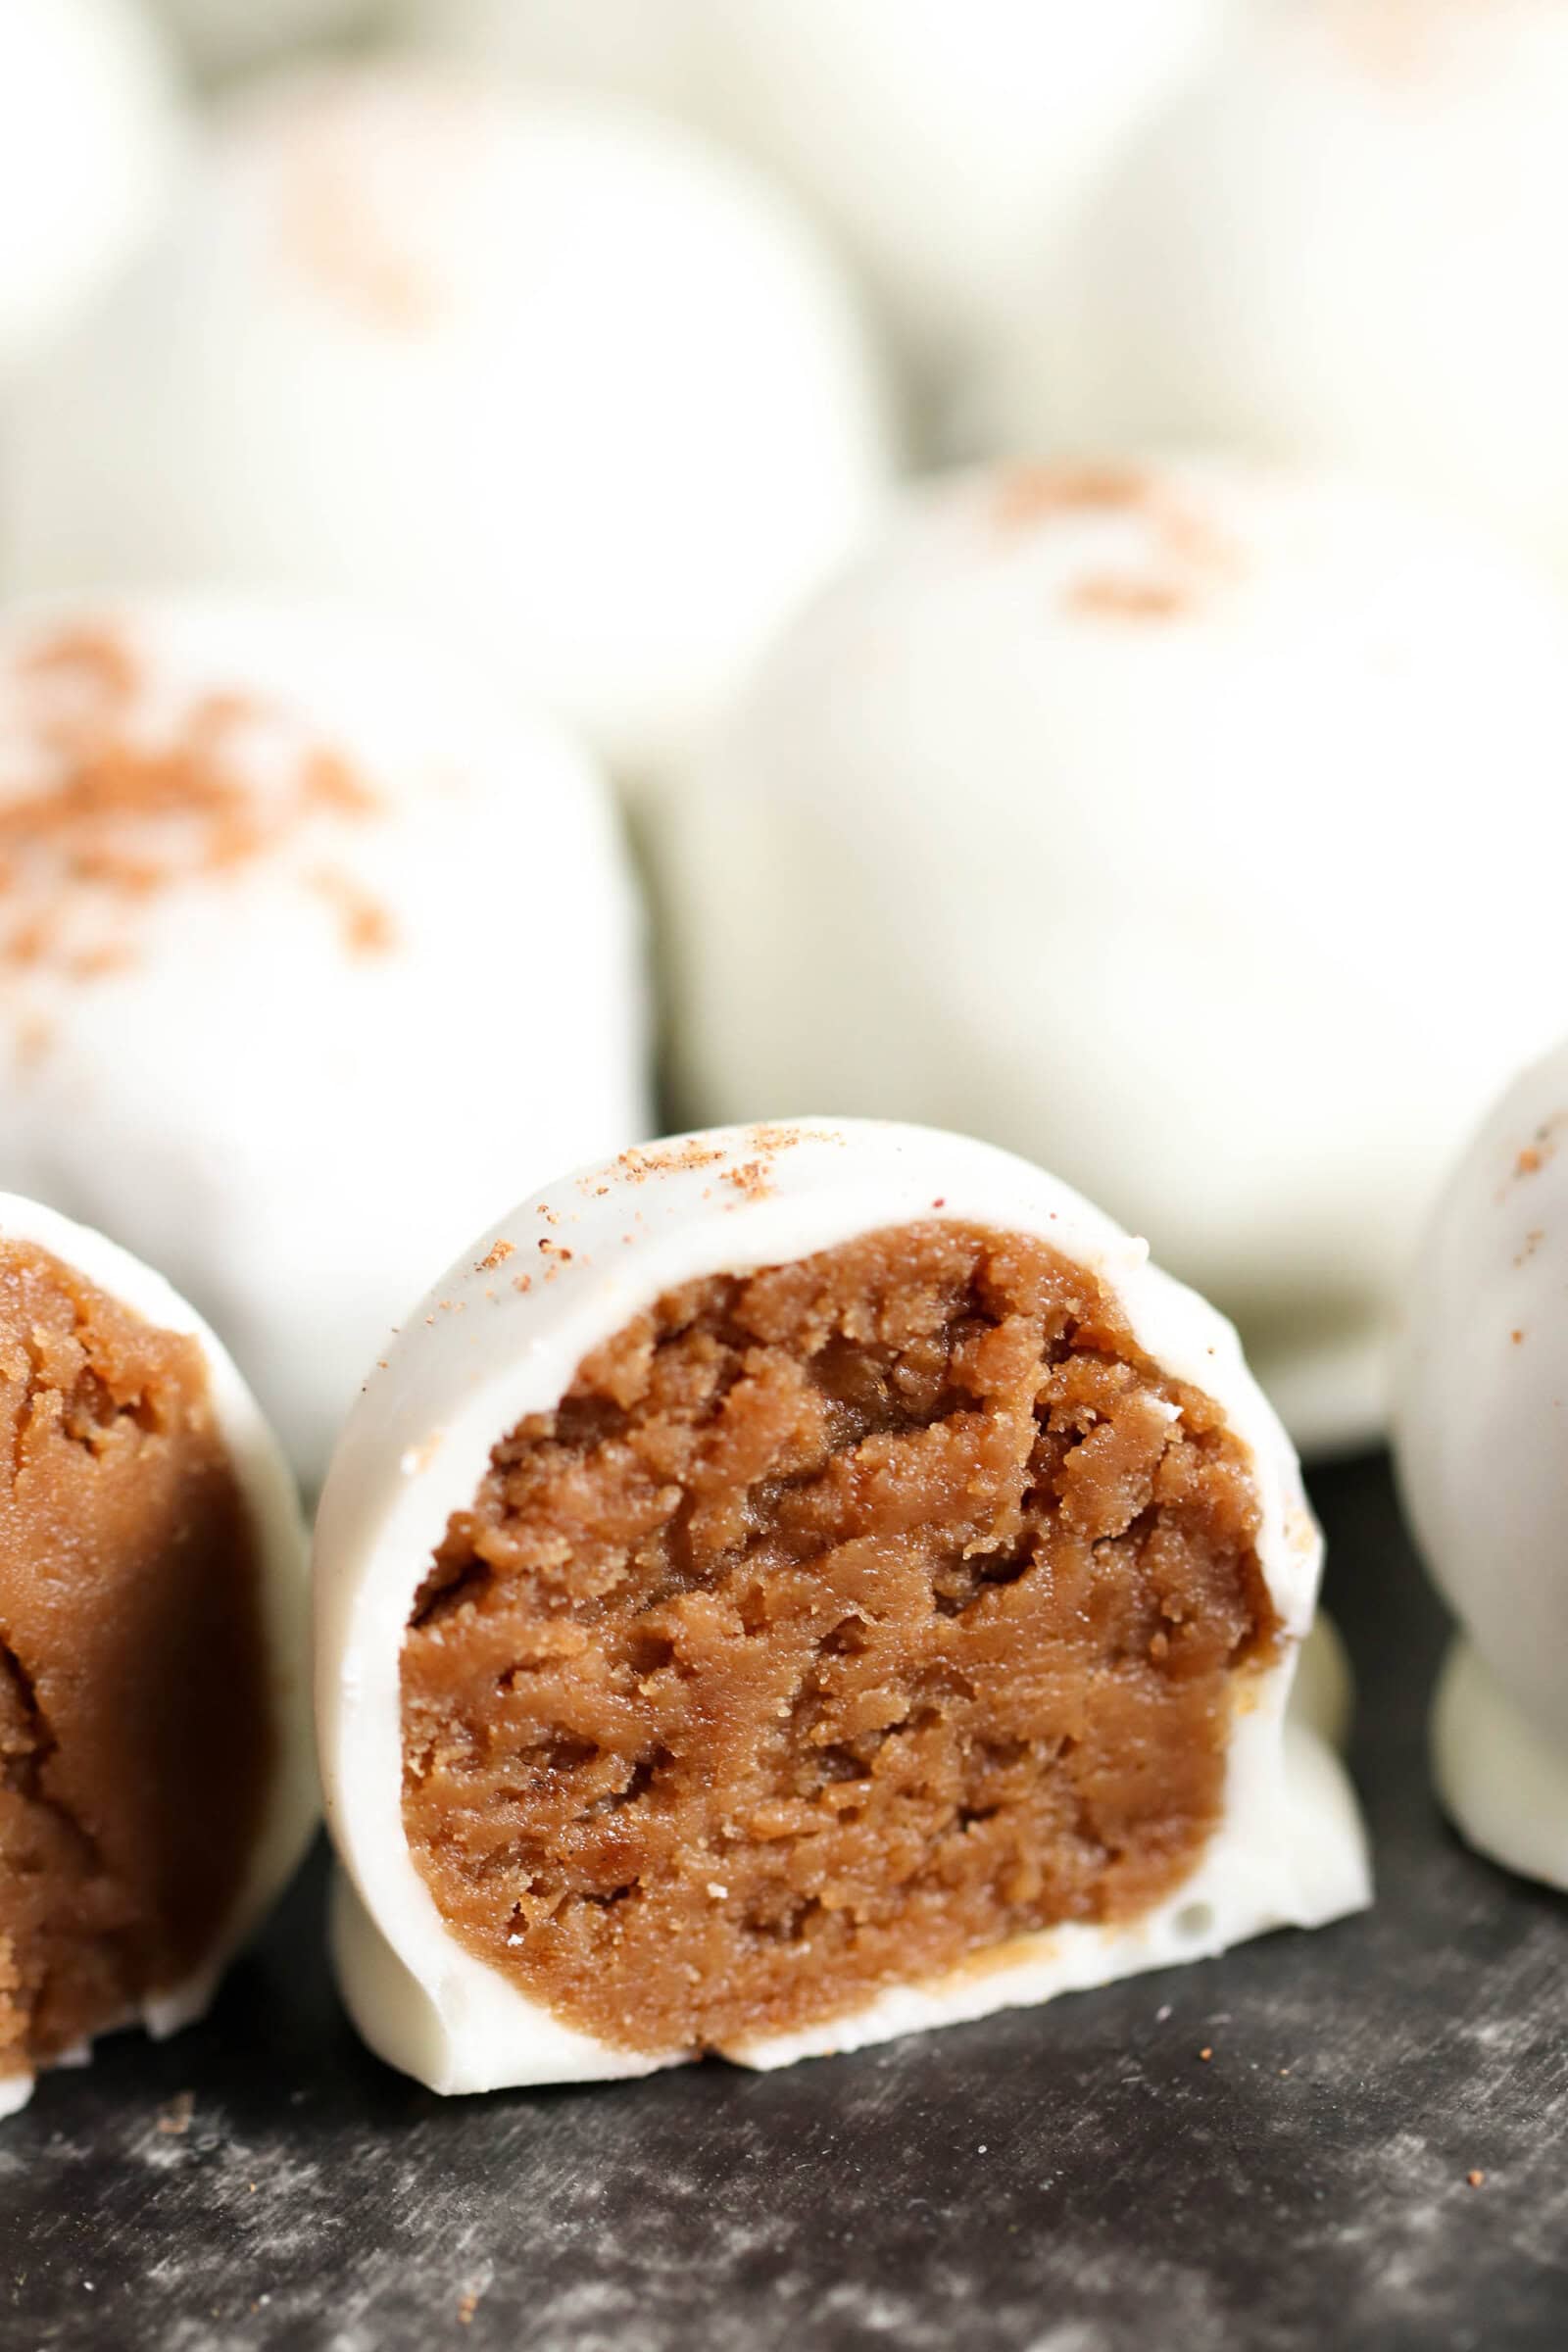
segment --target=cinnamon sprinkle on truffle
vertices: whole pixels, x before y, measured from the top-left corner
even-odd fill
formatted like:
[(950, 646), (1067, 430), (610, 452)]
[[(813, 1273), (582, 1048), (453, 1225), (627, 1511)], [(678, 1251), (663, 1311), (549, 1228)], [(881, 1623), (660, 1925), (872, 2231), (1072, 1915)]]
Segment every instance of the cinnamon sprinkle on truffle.
[[(130, 640), (113, 629), (76, 626), (43, 637), (16, 662), (8, 677), (8, 750), (15, 779), (0, 803), (0, 874), (16, 919), (0, 932), (0, 973), (36, 969), (84, 984), (100, 980), (133, 960), (141, 912), (157, 897), (203, 877), (220, 876), (286, 850), (313, 821), (363, 821), (378, 808), (376, 797), (338, 753), (320, 745), (294, 752), (280, 782), (260, 788), (239, 759), (236, 738), (243, 729), (276, 728), (282, 715), (242, 694), (208, 694), (158, 732), (138, 719), (144, 680)], [(347, 949), (357, 955), (383, 953), (392, 943), (388, 915), (334, 869), (320, 868), (299, 877), (339, 906)]]
[(1122, 621), (1170, 618), (1198, 609), (1217, 585), (1239, 568), (1238, 552), (1189, 501), (1153, 475), (1134, 466), (1067, 463), (1033, 464), (1009, 467), (1003, 476), (994, 514), (1004, 535), (1036, 529), (1058, 517), (1100, 514), (1126, 517), (1146, 527), (1152, 566), (1147, 574), (1135, 567), (1101, 570), (1070, 583), (1063, 598), (1067, 611), (1089, 617)]

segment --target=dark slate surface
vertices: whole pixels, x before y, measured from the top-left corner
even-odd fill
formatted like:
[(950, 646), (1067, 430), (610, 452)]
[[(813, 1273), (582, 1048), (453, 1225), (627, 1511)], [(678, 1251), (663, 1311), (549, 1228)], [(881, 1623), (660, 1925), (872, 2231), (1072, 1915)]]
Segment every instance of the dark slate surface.
[(1362, 1679), (1354, 1761), (1380, 1855), (1381, 1903), (1373, 1914), (1311, 1936), (1283, 1934), (1210, 1963), (768, 2079), (709, 2065), (639, 2084), (446, 2103), (403, 2082), (359, 2049), (336, 2008), (322, 1964), (320, 1857), (203, 2026), (161, 2047), (122, 2035), (86, 2074), (56, 2076), (0, 2134), (0, 2346), (214, 2347), (487, 2352), (751, 2352), (768, 2347), (961, 2347), (963, 2352), (1210, 2352), (1210, 2347), (1546, 2348), (1568, 2343), (1568, 1904), (1500, 1876), (1456, 1845), (1434, 1814), (1424, 1776), (1421, 1719), (1443, 1630), (1401, 1539), (1384, 1467), (1372, 1460), (1321, 1474), (1314, 1488), (1334, 1547), (1330, 1589)]

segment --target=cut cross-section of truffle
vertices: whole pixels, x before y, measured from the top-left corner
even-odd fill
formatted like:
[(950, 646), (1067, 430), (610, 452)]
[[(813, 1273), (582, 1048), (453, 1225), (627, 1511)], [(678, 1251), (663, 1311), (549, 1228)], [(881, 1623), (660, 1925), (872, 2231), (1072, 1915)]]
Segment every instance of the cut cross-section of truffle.
[(315, 1811), (305, 1697), (304, 1536), (290, 1476), (247, 1391), (210, 1334), (160, 1279), (98, 1237), (14, 1196), (0, 1195), (0, 2113), (24, 2101), (36, 2071), (79, 2053), (97, 2034), (138, 2019), (166, 2033), (202, 2010), (229, 1952), (296, 1863)]
[(1210, 1950), (1276, 1923), (1322, 1921), (1366, 1899), (1365, 1864), (1352, 1805), (1324, 1748), (1283, 1715), (1298, 1643), (1311, 1619), (1320, 1550), (1288, 1446), (1223, 1322), (1064, 1186), (994, 1149), (918, 1129), (854, 1122), (718, 1131), (633, 1152), (539, 1195), (480, 1241), (405, 1328), (346, 1430), (323, 1498), (318, 1539), (318, 1718), (329, 1818), (342, 1858), (335, 1943), (348, 2003), (374, 2046), (439, 2089), (638, 2072), (710, 2049), (758, 2066), (845, 2047)]

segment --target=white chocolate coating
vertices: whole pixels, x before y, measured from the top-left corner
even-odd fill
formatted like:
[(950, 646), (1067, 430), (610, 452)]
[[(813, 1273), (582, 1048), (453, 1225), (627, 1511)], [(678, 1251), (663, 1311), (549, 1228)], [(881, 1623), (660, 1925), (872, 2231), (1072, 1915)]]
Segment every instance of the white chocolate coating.
[(879, 368), (835, 266), (781, 195), (671, 126), (588, 101), (515, 97), (430, 70), (393, 64), (291, 73), (240, 92), (220, 111), (178, 214), (155, 251), (20, 390), (11, 428), (0, 570), (15, 590), (92, 589), (109, 580), (326, 591), (461, 629), (534, 699), (568, 718), (635, 781), (675, 760), (786, 613), (858, 536), (881, 500), (891, 449)]
[[(1223, 1823), (1183, 1887), (1130, 1928), (1056, 1928), (940, 1983), (899, 1987), (825, 2027), (725, 2049), (739, 2063), (769, 2068), (1206, 1953), (1282, 1923), (1317, 1924), (1368, 1900), (1367, 1867), (1353, 1801), (1329, 1752), (1307, 1729), (1284, 1723), (1298, 1643), (1311, 1623), (1321, 1553), (1287, 1439), (1245, 1368), (1234, 1332), (1204, 1303), (1148, 1264), (1146, 1249), (1050, 1176), (985, 1145), (911, 1127), (838, 1121), (726, 1131), (657, 1147), (560, 1181), (481, 1235), (404, 1328), (343, 1433), (318, 1512), (315, 1568), (318, 1734), (327, 1817), (344, 1875), (335, 1904), (334, 1948), (345, 1998), (363, 2033), (380, 2054), (442, 2092), (633, 2074), (681, 2060), (680, 2049), (638, 2056), (570, 2029), (454, 1938), (410, 1855), (403, 1825), (399, 1656), (415, 1594), (453, 1510), (472, 1501), (496, 1442), (523, 1416), (557, 1404), (583, 1356), (672, 1287), (701, 1275), (791, 1260), (933, 1212), (1037, 1236), (1092, 1270), (1114, 1294), (1141, 1347), (1168, 1372), (1217, 1398), (1250, 1458), (1263, 1513), (1258, 1554), (1285, 1635), (1278, 1663), (1262, 1671), (1230, 1737)], [(763, 1181), (730, 1181), (759, 1161)]]
[(1216, 0), (413, 0), (410, 13), (418, 36), (490, 69), (610, 89), (676, 113), (773, 170), (839, 236), (915, 363), (939, 380), (995, 340), (1067, 224), (1142, 121), (1196, 66), (1213, 37), (1223, 6)]
[[(274, 1763), (258, 1835), (232, 1910), (191, 1979), (149, 1999), (125, 2024), (139, 2023), (160, 2039), (206, 2013), (226, 1965), (292, 1875), (312, 1836), (318, 1808), (310, 1704), (307, 1536), (294, 1480), (275, 1438), (221, 1342), (161, 1276), (102, 1236), (26, 1198), (0, 1192), (0, 1241), (42, 1249), (157, 1329), (193, 1337), (200, 1344), (219, 1428), (252, 1520), (262, 1620), (268, 1650), (268, 1686), (275, 1734)], [(25, 2104), (34, 2084), (30, 2074), (0, 2077), (0, 2118)]]
[(1568, 1889), (1568, 1044), (1525, 1071), (1484, 1121), (1444, 1190), (1410, 1277), (1396, 1366), (1394, 1430), (1402, 1494), (1424, 1557), (1462, 1626), (1434, 1709), (1435, 1762), (1441, 1793), (1463, 1833), (1477, 1845), (1512, 1867)]
[(55, 332), (150, 230), (171, 191), (182, 139), (173, 74), (153, 29), (135, 0), (6, 0), (0, 11), (0, 379), (5, 379)]
[(195, 835), (199, 868), (139, 902), (45, 880), (46, 952), (27, 960), (27, 876), (13, 876), (0, 928), (0, 1179), (108, 1230), (168, 1270), (225, 1337), (308, 1481), (315, 1481), (386, 1327), (487, 1205), (562, 1160), (646, 1133), (639, 920), (604, 780), (574, 743), (514, 706), (483, 671), (427, 640), (328, 607), (125, 599), (21, 612), (0, 623), (0, 840), (8, 803), (51, 775), (31, 662), (74, 625), (106, 628), (138, 675), (128, 732), (150, 750), (179, 741), (210, 697), (244, 696), (250, 710), (220, 746), (263, 810), (281, 808), (315, 758), (339, 760), (361, 805), (314, 808), (259, 853), (224, 863), (222, 831)]
[(1533, 581), (1446, 525), (1326, 477), (1212, 460), (1051, 472), (982, 470), (911, 496), (892, 530), (814, 604), (764, 663), (659, 844), (675, 968), (676, 1042), (685, 1105), (697, 1118), (739, 1119), (800, 1102), (961, 1127), (1060, 1169), (1240, 1323), (1253, 1368), (1303, 1446), (1363, 1443), (1382, 1426), (1385, 1331), (1410, 1233), (1458, 1140), (1510, 1067), (1546, 1043), (1560, 1017), (1560, 874), (1568, 847), (1568, 613)]
[(1553, 0), (1250, 0), (1217, 59), (1136, 142), (1018, 318), (1017, 339), (987, 403), (994, 446), (1216, 444), (1333, 462), (1456, 504), (1548, 562), (1568, 581), (1568, 310), (1547, 291), (1560, 277), (1562, 222), (1568, 214), (1568, 13)]

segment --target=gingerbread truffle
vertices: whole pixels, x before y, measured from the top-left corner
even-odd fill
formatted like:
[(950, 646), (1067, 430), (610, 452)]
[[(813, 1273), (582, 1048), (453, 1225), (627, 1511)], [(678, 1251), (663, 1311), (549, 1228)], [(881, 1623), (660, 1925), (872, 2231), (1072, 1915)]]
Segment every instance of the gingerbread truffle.
[(168, 1271), (229, 1344), (307, 1480), (315, 1480), (384, 1329), (497, 1195), (581, 1152), (612, 1148), (644, 1129), (638, 914), (604, 779), (575, 743), (519, 709), (483, 667), (432, 639), (328, 607), (209, 598), (121, 599), (16, 612), (0, 621), (0, 1180), (104, 1228)]
[(1367, 1443), (1384, 1424), (1387, 1333), (1408, 1238), (1468, 1125), (1516, 1061), (1549, 1044), (1560, 1002), (1558, 875), (1568, 847), (1568, 622), (1556, 599), (1462, 530), (1327, 474), (1192, 459), (993, 466), (925, 489), (774, 649), (662, 835), (684, 1105), (699, 1119), (753, 1118), (783, 1101), (964, 1127), (1050, 1164), (1148, 1239), (1157, 1257), (1237, 1320), (1256, 1374), (1303, 1446)]
[(1354, 1803), (1323, 1742), (1284, 1715), (1298, 1645), (1311, 1621), (1321, 1551), (1289, 1446), (1222, 1320), (1067, 1188), (994, 1148), (910, 1127), (825, 1121), (710, 1132), (632, 1152), (551, 1186), (480, 1237), (404, 1328), (346, 1429), (320, 1504), (316, 1564), (318, 1743), (339, 1873), (333, 1934), (345, 1998), (373, 2047), (441, 2091), (646, 2072), (709, 2050), (769, 2068), (1196, 1956), (1279, 1924), (1324, 1922), (1368, 1897)]
[(246, 87), (218, 110), (176, 212), (155, 249), (19, 387), (6, 441), (0, 574), (14, 591), (75, 591), (122, 579), (180, 587), (209, 582), (336, 595), (462, 632), (528, 694), (583, 732), (632, 782), (677, 760), (785, 615), (866, 527), (885, 487), (892, 448), (880, 369), (851, 291), (787, 197), (668, 124), (559, 94), (515, 94), (409, 62), (293, 69)]
[(1085, 205), (1050, 269), (1021, 293), (985, 411), (991, 446), (1038, 448), (1215, 444), (1343, 466), (1451, 504), (1568, 576), (1568, 315), (1546, 290), (1559, 275), (1562, 223), (1568, 213), (1568, 11), (1537, 0), (1248, 0), (1197, 74), (1144, 124)]
[(1562, 1699), (1568, 1657), (1568, 1064), (1566, 1044), (1521, 1074), (1481, 1125), (1448, 1180), (1423, 1240), (1406, 1290), (1395, 1394), (1396, 1453), (1404, 1501), (1427, 1564), (1459, 1622), (1433, 1710), (1433, 1757), (1440, 1793), (1460, 1830), (1479, 1849), (1517, 1870), (1568, 1890), (1568, 1730)]
[(25, 2102), (38, 2070), (82, 2059), (94, 2035), (134, 2021), (163, 2035), (203, 2012), (227, 1959), (297, 1863), (317, 1812), (308, 1707), (305, 1533), (290, 1473), (251, 1396), (217, 1339), (161, 1278), (105, 1240), (25, 1200), (0, 1194), (0, 2114)]

